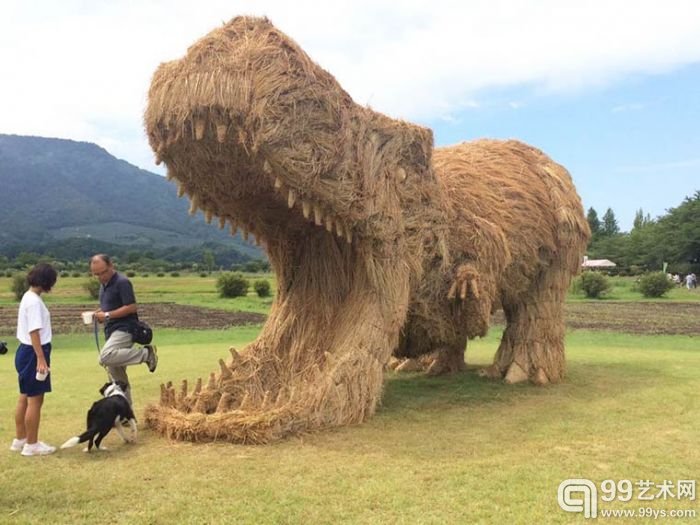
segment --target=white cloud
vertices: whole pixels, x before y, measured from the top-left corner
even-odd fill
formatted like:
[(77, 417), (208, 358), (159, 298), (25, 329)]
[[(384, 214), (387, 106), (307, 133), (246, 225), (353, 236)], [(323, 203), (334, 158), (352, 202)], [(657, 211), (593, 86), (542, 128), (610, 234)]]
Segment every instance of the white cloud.
[(631, 73), (660, 73), (700, 59), (700, 3), (695, 1), (607, 0), (574, 3), (551, 0), (524, 2), (513, 0), (430, 1), (346, 0), (322, 3), (311, 1), (183, 1), (35, 1), (13, 0), (3, 3), (3, 15), (0, 19), (0, 132), (56, 136), (97, 142), (141, 167), (153, 168), (140, 124), (150, 77), (159, 62), (180, 57), (194, 40), (237, 14), (266, 15), (281, 29), (298, 41), (314, 60), (330, 71), (358, 102), (397, 117), (420, 121), (434, 119), (453, 120), (459, 110), (478, 106), (478, 95), (483, 89), (526, 85), (549, 92), (574, 91), (605, 85)]

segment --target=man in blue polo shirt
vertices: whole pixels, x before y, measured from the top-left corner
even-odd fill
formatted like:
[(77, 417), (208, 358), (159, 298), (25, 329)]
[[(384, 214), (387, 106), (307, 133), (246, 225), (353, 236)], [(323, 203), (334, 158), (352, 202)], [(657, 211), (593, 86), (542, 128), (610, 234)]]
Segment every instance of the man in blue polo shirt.
[[(99, 322), (104, 323), (106, 341), (100, 353), (100, 364), (107, 367), (112, 379), (116, 381), (121, 380), (129, 384), (125, 367), (136, 364), (146, 363), (150, 372), (154, 372), (157, 366), (158, 360), (155, 345), (147, 345), (140, 347), (133, 347), (133, 334), (138, 317), (137, 312), (137, 306), (132, 284), (127, 277), (117, 272), (114, 267), (110, 257), (104, 254), (97, 254), (92, 257), (90, 263), (90, 269), (92, 273), (101, 283), (99, 298), (101, 308), (95, 312), (95, 316)], [(131, 404), (131, 390), (129, 385), (126, 392), (126, 396)]]

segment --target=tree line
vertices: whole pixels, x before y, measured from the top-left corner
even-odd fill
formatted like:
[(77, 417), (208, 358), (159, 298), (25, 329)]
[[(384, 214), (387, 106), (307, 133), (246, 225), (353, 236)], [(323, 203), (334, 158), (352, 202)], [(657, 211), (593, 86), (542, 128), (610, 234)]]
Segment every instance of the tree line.
[(621, 232), (613, 210), (609, 207), (600, 219), (594, 207), (588, 209), (587, 218), (592, 234), (587, 253), (590, 259), (608, 259), (616, 263), (619, 273), (633, 275), (649, 271), (662, 271), (667, 264), (666, 272), (684, 274), (692, 272), (700, 273), (700, 191), (696, 191), (694, 195), (685, 199), (679, 206), (669, 209), (665, 215), (653, 219), (641, 209), (637, 210), (632, 229), (628, 232)]
[[(14, 255), (0, 255), (0, 273), (11, 275), (18, 271), (23, 271), (40, 262), (49, 262), (57, 271), (78, 274), (87, 272), (89, 257), (97, 253), (108, 253), (113, 257), (120, 270), (144, 273), (148, 272), (159, 273), (181, 271), (208, 272), (227, 270), (250, 272), (266, 272), (270, 270), (269, 262), (264, 259), (254, 259), (231, 248), (213, 243), (206, 243), (198, 248), (189, 248), (185, 249), (173, 248), (167, 253), (157, 250), (138, 251), (131, 248), (119, 247), (115, 249), (104, 249), (100, 246), (91, 246), (90, 250), (67, 251), (22, 251)], [(113, 244), (107, 248), (116, 248)]]

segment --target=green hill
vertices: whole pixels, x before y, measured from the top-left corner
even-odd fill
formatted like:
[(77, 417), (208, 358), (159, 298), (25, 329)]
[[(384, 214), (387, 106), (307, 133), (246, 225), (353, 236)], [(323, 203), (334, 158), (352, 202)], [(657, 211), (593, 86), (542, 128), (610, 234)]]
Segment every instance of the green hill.
[(183, 251), (203, 246), (233, 248), (240, 256), (240, 261), (264, 257), (257, 248), (205, 222), (201, 214), (189, 217), (187, 199), (177, 199), (175, 186), (161, 176), (138, 168), (109, 154), (106, 150), (94, 144), (69, 140), (0, 134), (0, 255), (12, 255), (23, 249), (43, 253), (50, 247), (55, 250), (71, 241), (73, 246), (93, 247), (114, 245), (135, 250), (164, 250), (173, 246)]

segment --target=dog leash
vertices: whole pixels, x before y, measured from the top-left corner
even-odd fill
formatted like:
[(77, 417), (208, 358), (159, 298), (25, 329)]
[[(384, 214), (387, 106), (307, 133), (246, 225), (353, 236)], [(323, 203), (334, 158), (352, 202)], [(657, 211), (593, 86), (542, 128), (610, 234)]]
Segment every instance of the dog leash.
[[(100, 355), (99, 335), (98, 322), (96, 316), (93, 316), (93, 329), (98, 356)], [(104, 368), (109, 380), (112, 384), (116, 384), (114, 379), (111, 375), (107, 366), (100, 364)]]

